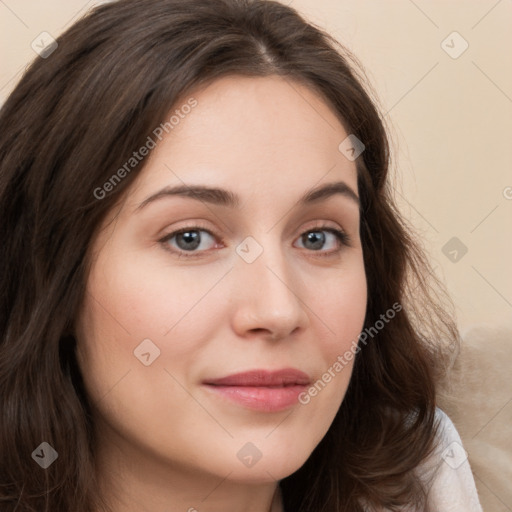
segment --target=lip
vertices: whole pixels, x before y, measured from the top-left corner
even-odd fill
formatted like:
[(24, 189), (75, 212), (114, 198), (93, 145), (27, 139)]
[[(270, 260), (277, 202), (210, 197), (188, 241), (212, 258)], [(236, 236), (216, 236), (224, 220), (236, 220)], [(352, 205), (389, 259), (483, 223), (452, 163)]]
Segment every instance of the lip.
[(275, 371), (260, 369), (239, 373), (216, 379), (210, 379), (203, 381), (203, 385), (210, 391), (228, 400), (236, 403), (244, 407), (263, 412), (277, 412), (290, 407), (297, 403), (299, 395), (307, 388), (311, 381), (307, 374), (294, 368), (287, 368)]

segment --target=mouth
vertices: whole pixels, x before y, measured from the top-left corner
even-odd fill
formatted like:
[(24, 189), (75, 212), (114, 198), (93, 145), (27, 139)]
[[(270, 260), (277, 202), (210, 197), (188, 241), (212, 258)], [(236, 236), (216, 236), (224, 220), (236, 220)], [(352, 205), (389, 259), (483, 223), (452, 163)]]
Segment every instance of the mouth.
[(277, 412), (289, 408), (297, 403), (299, 395), (306, 390), (311, 381), (307, 374), (297, 369), (289, 368), (283, 370), (271, 371), (260, 369), (247, 372), (239, 373), (216, 379), (203, 380), (204, 387), (216, 395), (247, 408), (263, 412)]

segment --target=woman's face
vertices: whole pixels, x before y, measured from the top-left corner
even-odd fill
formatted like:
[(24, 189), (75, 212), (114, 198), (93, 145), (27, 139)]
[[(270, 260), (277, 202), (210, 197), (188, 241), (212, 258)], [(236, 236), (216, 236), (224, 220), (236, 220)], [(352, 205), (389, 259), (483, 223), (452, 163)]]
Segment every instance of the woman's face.
[(300, 467), (326, 433), (344, 397), (354, 362), (338, 363), (362, 330), (366, 306), (366, 283), (360, 238), (356, 165), (338, 149), (348, 134), (322, 99), (304, 86), (278, 78), (227, 77), (193, 93), (196, 106), (180, 110), (179, 120), (157, 144), (119, 209), (106, 219), (92, 247), (93, 261), (82, 310), (77, 325), (78, 354), (86, 388), (94, 406), (100, 445), (119, 447), (127, 457), (136, 457), (142, 469), (156, 465), (176, 471), (219, 476), (239, 481), (262, 482), (282, 479)]

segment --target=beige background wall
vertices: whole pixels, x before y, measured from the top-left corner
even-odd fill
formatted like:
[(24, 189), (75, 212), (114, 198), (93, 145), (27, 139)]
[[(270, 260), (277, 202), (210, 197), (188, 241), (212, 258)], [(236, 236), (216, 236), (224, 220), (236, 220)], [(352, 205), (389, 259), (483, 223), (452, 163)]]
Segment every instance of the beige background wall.
[[(512, 0), (292, 0), (285, 0), (315, 23), (326, 29), (356, 54), (365, 67), (377, 93), (394, 141), (395, 166), (399, 172), (396, 189), (403, 211), (421, 233), (439, 275), (444, 279), (457, 307), (459, 325), (463, 334), (480, 329), (512, 326), (512, 30)], [(0, 101), (4, 100), (21, 75), (26, 64), (35, 56), (30, 43), (44, 31), (56, 36), (89, 8), (100, 2), (77, 0), (1, 0), (0, 5)], [(512, 510), (512, 505), (488, 482), (476, 482), (492, 510)], [(512, 389), (495, 408), (512, 411)], [(511, 358), (512, 339), (505, 335), (504, 357)]]

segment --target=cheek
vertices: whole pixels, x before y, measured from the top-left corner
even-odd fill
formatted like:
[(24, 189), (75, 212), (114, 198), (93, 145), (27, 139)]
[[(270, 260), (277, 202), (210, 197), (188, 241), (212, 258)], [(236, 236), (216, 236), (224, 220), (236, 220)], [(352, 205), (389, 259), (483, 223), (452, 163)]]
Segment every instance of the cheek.
[(97, 403), (102, 416), (119, 431), (130, 430), (129, 436), (146, 431), (148, 418), (159, 418), (150, 421), (151, 425), (159, 433), (167, 431), (166, 425), (175, 424), (174, 409), (189, 410), (191, 401), (180, 383), (187, 385), (187, 374), (195, 365), (221, 319), (226, 316), (220, 310), (226, 303), (215, 296), (215, 284), (222, 274), (215, 271), (196, 273), (196, 279), (191, 279), (191, 273), (156, 265), (137, 257), (116, 257), (111, 253), (98, 260), (89, 277), (85, 303), (77, 325), (79, 363), (89, 396)]
[[(164, 265), (158, 265), (134, 251), (129, 256), (106, 251), (95, 264), (88, 280), (88, 287), (83, 311), (78, 323), (78, 334), (81, 341), (79, 355), (86, 379), (90, 381), (90, 390), (101, 396), (129, 370), (131, 379), (148, 369), (144, 364), (149, 359), (152, 369), (168, 368), (179, 374), (184, 374), (202, 352), (211, 332), (225, 315), (221, 308), (225, 307), (225, 301), (209, 299), (215, 292), (215, 286), (223, 272), (222, 268), (217, 269), (186, 271)], [(139, 377), (147, 381), (147, 372)]]
[(342, 401), (349, 383), (355, 358), (357, 354), (358, 339), (363, 328), (367, 303), (367, 285), (363, 264), (352, 267), (351, 271), (330, 280), (323, 289), (323, 293), (318, 293), (310, 297), (310, 303), (315, 305), (315, 310), (316, 315), (314, 323), (317, 334), (315, 338), (317, 344), (315, 348), (321, 355), (323, 373), (319, 374), (315, 383), (303, 398), (304, 405), (314, 399), (318, 406), (323, 407), (327, 417), (333, 417)]
[[(97, 270), (89, 277), (89, 291), (103, 307), (107, 315), (98, 312), (102, 322), (117, 330), (122, 329), (134, 339), (172, 337), (173, 332), (185, 324), (197, 306), (219, 279), (215, 269), (206, 272), (199, 269), (193, 271), (163, 264), (158, 259), (158, 265), (144, 254), (135, 251), (128, 256), (124, 254), (112, 254), (102, 262), (98, 262)], [(210, 317), (215, 318), (215, 310)]]
[(324, 326), (327, 334), (323, 339), (322, 347), (326, 355), (329, 355), (331, 360), (337, 356), (341, 350), (346, 350), (359, 335), (363, 327), (367, 304), (367, 284), (363, 264), (352, 267), (351, 272), (341, 273), (339, 277), (327, 281), (321, 293), (317, 293), (315, 298), (311, 299), (311, 303), (317, 305), (318, 319)]

